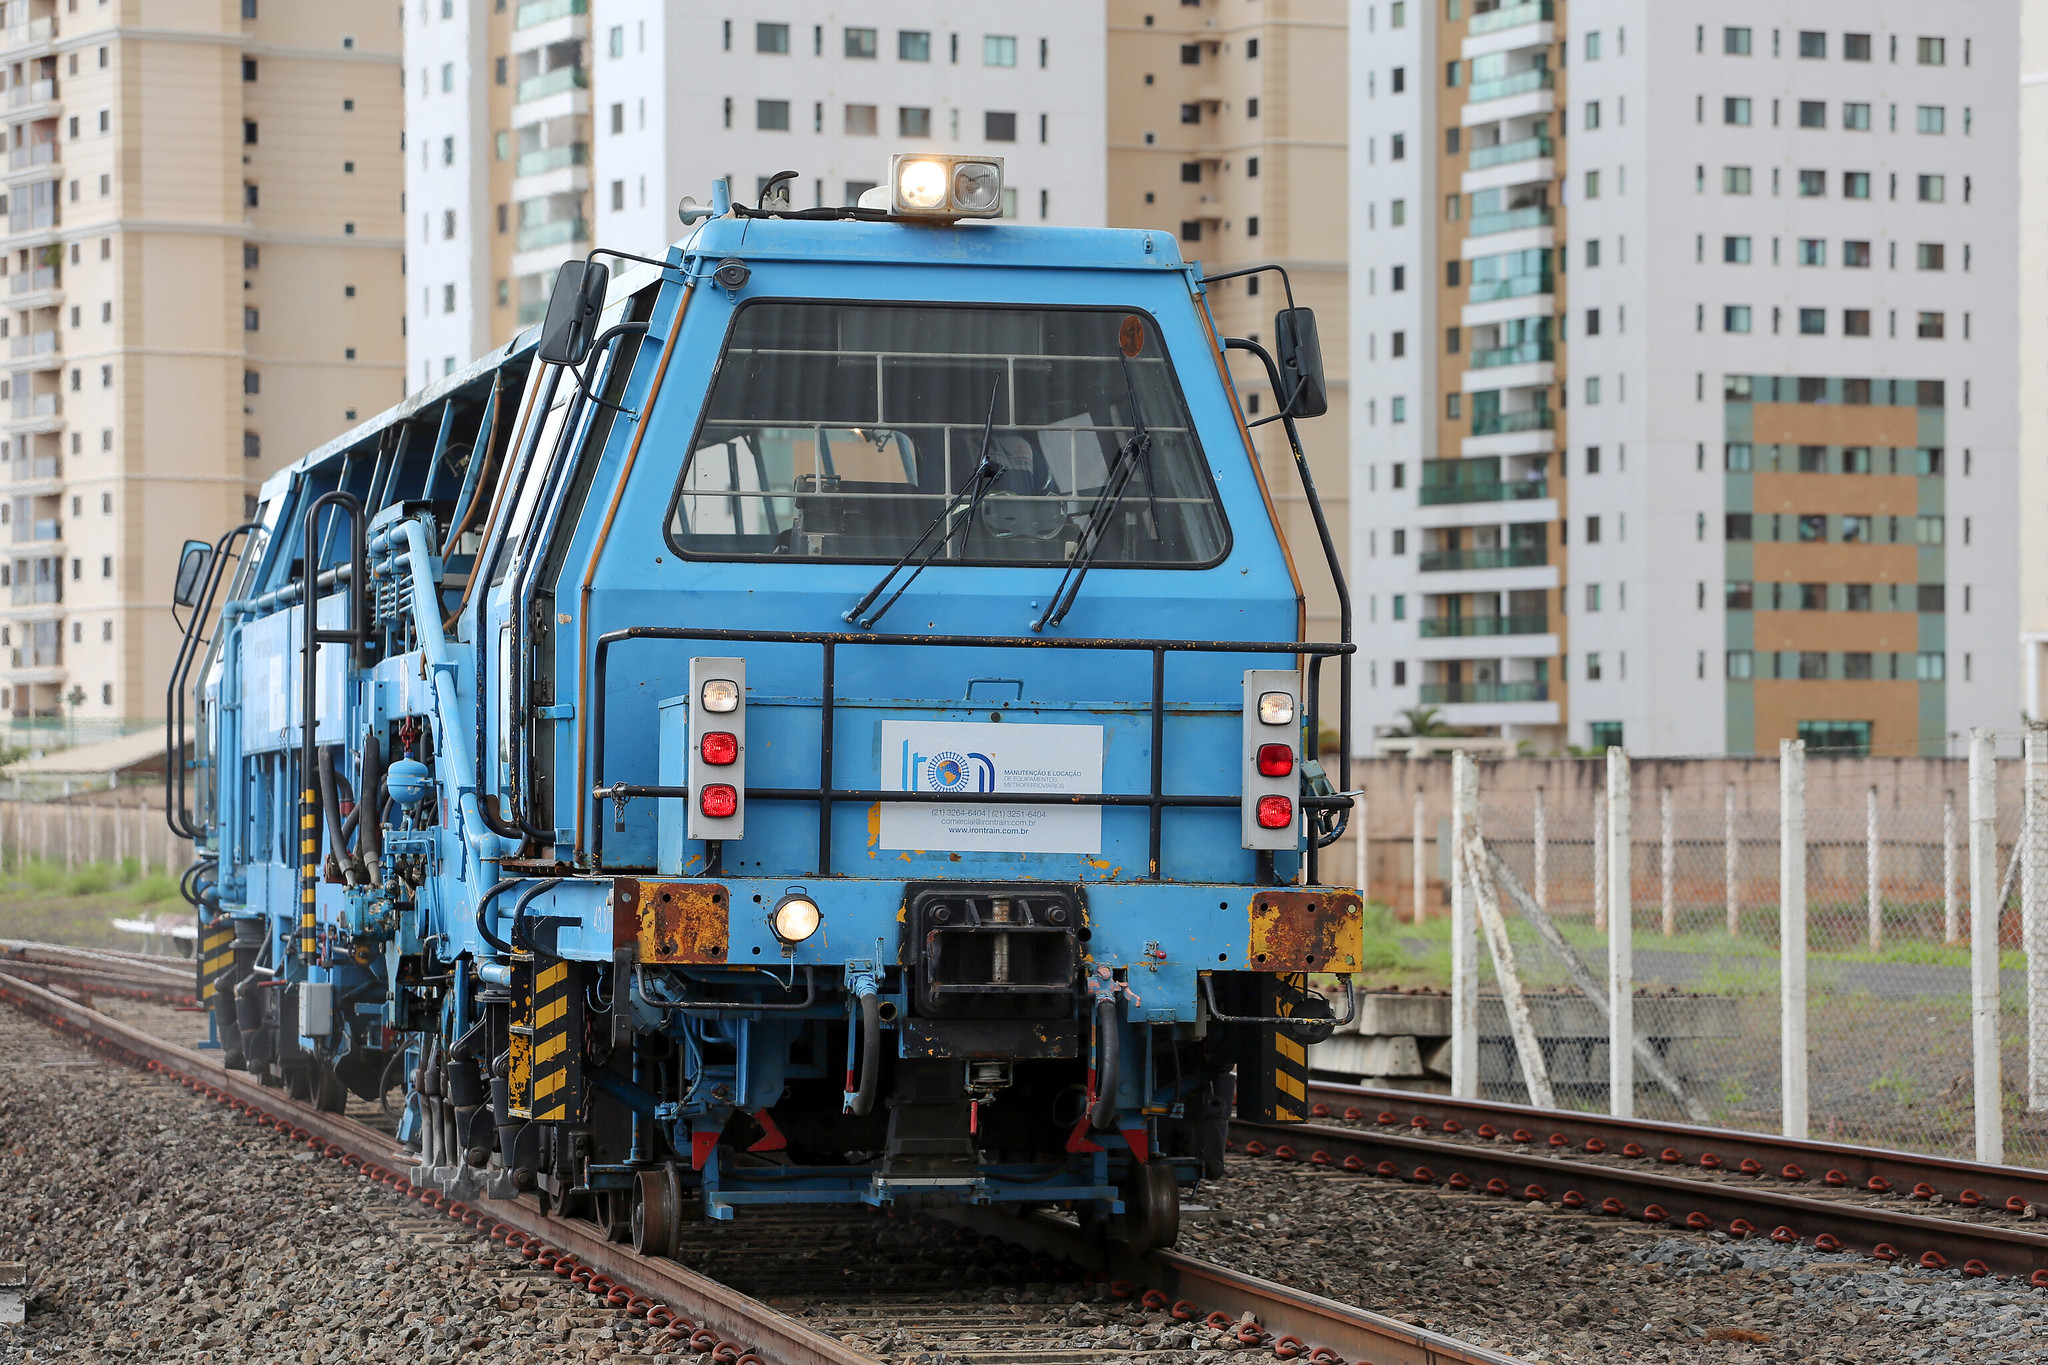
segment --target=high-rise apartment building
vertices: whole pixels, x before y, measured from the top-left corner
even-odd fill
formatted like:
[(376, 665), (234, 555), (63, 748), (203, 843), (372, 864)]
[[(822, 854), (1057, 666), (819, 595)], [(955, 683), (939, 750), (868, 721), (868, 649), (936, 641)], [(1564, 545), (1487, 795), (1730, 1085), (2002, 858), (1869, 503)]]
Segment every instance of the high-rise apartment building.
[(83, 738), (162, 711), (164, 682), (182, 632), (169, 602), (171, 573), (185, 537), (213, 538), (242, 519), (262, 478), (400, 395), (399, 32), (391, 9), (265, 0), (194, 7), (149, 0), (6, 0), (0, 44), (7, 159), (0, 261), (6, 364), (0, 384), (6, 607), (0, 618), (0, 695), (21, 743), (44, 744), (34, 731), (57, 717)]
[[(1108, 221), (1114, 226), (1158, 228), (1178, 233), (1182, 255), (1216, 276), (1268, 263), (1284, 266), (1297, 304), (1315, 309), (1330, 388), (1331, 415), (1303, 425), (1304, 447), (1339, 551), (1346, 549), (1350, 463), (1345, 411), (1348, 373), (1346, 262), (1346, 9), (1339, 0), (1108, 0)], [(1308, 600), (1308, 639), (1336, 640), (1338, 609), (1316, 531), (1278, 423), (1255, 429), (1260, 452)], [(1217, 282), (1209, 294), (1219, 332), (1271, 344), (1274, 314), (1287, 301), (1278, 275), (1264, 274)], [(1272, 416), (1269, 381), (1257, 359), (1233, 351), (1230, 364), (1252, 422)]]
[(1639, 753), (1768, 753), (1781, 738), (1884, 754), (1939, 753), (1967, 726), (2012, 721), (2020, 692), (2016, 656), (2016, 9), (1996, 3), (1724, 6), (1711, 13), (1627, 0), (1356, 0), (1352, 7), (1353, 550), (1367, 617), (1362, 719), (1379, 728), (1426, 704), (1452, 723), (1549, 748), (1626, 742)]
[(884, 177), (893, 151), (974, 149), (1006, 158), (1005, 216), (1028, 222), (1095, 225), (1104, 221), (1103, 0), (1052, 0), (1029, 7), (913, 0), (855, 6), (800, 0), (742, 7), (632, 0), (406, 0), (409, 244), (409, 384), (416, 388), (540, 319), (559, 262), (599, 245), (651, 255), (683, 233), (675, 208), (684, 195), (704, 202), (718, 177), (749, 203), (776, 172), (795, 170), (794, 207), (849, 204)]
[(2019, 514), (2020, 518), (2018, 582), (2023, 711), (2034, 720), (2048, 719), (2048, 0), (2022, 0), (2020, 11), (2019, 263), (2016, 290), (2019, 309)]

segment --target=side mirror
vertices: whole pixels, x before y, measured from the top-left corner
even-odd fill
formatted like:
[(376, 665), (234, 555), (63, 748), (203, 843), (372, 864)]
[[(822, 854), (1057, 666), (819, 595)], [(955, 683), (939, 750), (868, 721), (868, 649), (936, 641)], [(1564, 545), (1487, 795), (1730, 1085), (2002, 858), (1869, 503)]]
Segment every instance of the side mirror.
[(1312, 310), (1304, 306), (1280, 310), (1276, 315), (1275, 328), (1276, 351), (1283, 392), (1276, 395), (1286, 415), (1301, 418), (1321, 416), (1328, 411), (1327, 391), (1316, 322)]
[(215, 547), (208, 540), (186, 540), (181, 549), (173, 590), (174, 604), (189, 609), (196, 606), (205, 582)]
[(543, 363), (578, 366), (586, 359), (596, 337), (609, 281), (609, 268), (597, 263), (577, 260), (564, 263), (560, 268), (550, 298), (538, 347), (538, 358)]

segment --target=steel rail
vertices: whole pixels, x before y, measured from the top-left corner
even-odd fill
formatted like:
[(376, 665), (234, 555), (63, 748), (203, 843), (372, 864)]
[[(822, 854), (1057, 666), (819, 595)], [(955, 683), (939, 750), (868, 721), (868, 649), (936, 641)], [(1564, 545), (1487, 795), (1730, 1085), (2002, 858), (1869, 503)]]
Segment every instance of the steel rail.
[(1555, 1202), (1563, 1207), (1697, 1231), (1725, 1231), (1738, 1237), (1765, 1236), (1778, 1243), (1810, 1242), (1818, 1251), (1858, 1250), (1885, 1261), (1910, 1260), (1932, 1269), (1947, 1268), (1955, 1259), (1968, 1274), (2004, 1273), (2026, 1277), (2037, 1287), (2048, 1287), (2048, 1235), (2003, 1226), (1966, 1223), (1935, 1215), (1901, 1212), (1859, 1199), (1830, 1199), (1765, 1187), (1578, 1160), (1528, 1150), (1452, 1140), (1440, 1130), (1433, 1136), (1319, 1125), (1266, 1125), (1239, 1121), (1232, 1124), (1233, 1140), (1249, 1155), (1295, 1160), (1426, 1186), (1475, 1191), (1521, 1201)]
[(191, 981), (193, 974), (193, 960), (189, 958), (171, 958), (111, 949), (88, 949), (16, 939), (0, 939), (0, 968), (8, 961), (52, 961), (67, 960), (106, 964), (109, 968), (127, 971), (147, 971), (183, 982)]
[(1505, 1134), (1524, 1129), (1556, 1147), (1555, 1134), (1575, 1149), (1596, 1138), (1611, 1154), (1625, 1155), (1629, 1143), (1641, 1147), (1646, 1158), (1668, 1165), (1697, 1165), (1699, 1156), (1712, 1152), (1727, 1169), (1738, 1169), (1746, 1159), (1779, 1176), (1787, 1165), (1802, 1167), (1804, 1183), (1827, 1185), (1828, 1171), (1845, 1177), (1847, 1186), (1868, 1190), (1873, 1180), (1906, 1193), (1923, 1184), (1952, 1204), (1968, 1191), (2001, 1208), (2014, 1196), (2048, 1212), (2048, 1170), (1980, 1163), (1963, 1159), (1646, 1119), (1629, 1119), (1397, 1090), (1318, 1082), (1310, 1084), (1308, 1096), (1315, 1117), (1342, 1115), (1411, 1127), (1423, 1126), (1440, 1131), (1450, 1121), (1471, 1132), (1486, 1124)]
[(189, 982), (174, 984), (163, 980), (74, 965), (0, 959), (0, 965), (8, 975), (43, 987), (71, 992), (86, 1000), (98, 995), (173, 1006), (197, 1008), (198, 1001)]
[(1115, 1244), (1091, 1240), (1072, 1225), (1041, 1212), (1020, 1217), (985, 1205), (926, 1210), (932, 1218), (953, 1222), (1035, 1251), (1043, 1251), (1149, 1292), (1146, 1302), (1183, 1310), (1198, 1305), (1216, 1305), (1235, 1320), (1249, 1311), (1273, 1345), (1293, 1337), (1301, 1360), (1328, 1360), (1331, 1353), (1359, 1365), (1522, 1365), (1514, 1357), (1370, 1311), (1169, 1250), (1135, 1255)]
[[(754, 1349), (780, 1365), (873, 1365), (873, 1360), (759, 1302), (674, 1262), (644, 1258), (609, 1240), (593, 1225), (549, 1216), (529, 1197), (474, 1208), (396, 1177), (390, 1180), (399, 1191), (482, 1232), (540, 1264), (586, 1287), (603, 1280), (610, 1301), (661, 1326), (686, 1314), (722, 1340), (696, 1349), (711, 1350), (729, 1336), (755, 1342)], [(92, 1036), (102, 1047), (168, 1075), (207, 1097), (250, 1113), (324, 1155), (341, 1160), (373, 1178), (387, 1178), (415, 1160), (388, 1135), (356, 1121), (292, 1099), (243, 1073), (227, 1071), (202, 1055), (0, 971), (0, 1001), (70, 1032)], [(739, 1347), (731, 1353), (735, 1363), (764, 1359)]]

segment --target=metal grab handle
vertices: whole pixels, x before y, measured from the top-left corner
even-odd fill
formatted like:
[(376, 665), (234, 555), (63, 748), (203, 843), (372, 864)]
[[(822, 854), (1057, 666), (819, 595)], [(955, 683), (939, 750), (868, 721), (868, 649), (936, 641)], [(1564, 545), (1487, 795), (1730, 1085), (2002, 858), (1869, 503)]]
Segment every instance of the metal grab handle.
[[(1346, 1008), (1343, 1017), (1326, 1020), (1301, 1016), (1240, 1016), (1223, 1013), (1215, 1004), (1213, 990), (1213, 975), (1204, 973), (1199, 978), (1205, 1002), (1212, 1017), (1223, 1022), (1241, 1023), (1347, 1026), (1357, 1018), (1357, 993), (1348, 976), (1339, 978), (1345, 992)], [(1327, 998), (1315, 992), (1308, 992), (1312, 998), (1327, 1002)]]
[(635, 984), (640, 986), (641, 998), (654, 1008), (669, 1013), (684, 1011), (739, 1013), (760, 1011), (785, 1012), (799, 1011), (812, 1006), (816, 997), (814, 971), (812, 965), (805, 965), (806, 995), (802, 1001), (791, 1003), (760, 1003), (717, 1001), (708, 1002), (688, 1001), (664, 1001), (648, 996), (644, 988), (644, 971), (636, 965), (633, 974)]

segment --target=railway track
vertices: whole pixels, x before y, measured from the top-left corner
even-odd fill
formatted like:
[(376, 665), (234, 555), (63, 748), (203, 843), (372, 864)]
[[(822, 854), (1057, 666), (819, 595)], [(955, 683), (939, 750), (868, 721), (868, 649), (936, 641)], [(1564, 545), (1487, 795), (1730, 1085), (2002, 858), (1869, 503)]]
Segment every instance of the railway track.
[(196, 1009), (198, 1003), (193, 993), (194, 969), (190, 962), (172, 963), (133, 954), (36, 944), (17, 940), (0, 940), (0, 971), (48, 989), (55, 989), (89, 1005), (98, 996)]
[[(1080, 1365), (1116, 1359), (1204, 1360), (1213, 1352), (1259, 1352), (1273, 1359), (1386, 1365), (1516, 1365), (1512, 1356), (1175, 1252), (1133, 1257), (1083, 1237), (1075, 1225), (1045, 1214), (1022, 1218), (975, 1207), (904, 1218), (861, 1212), (770, 1215), (741, 1225), (695, 1225), (673, 1259), (640, 1257), (590, 1222), (551, 1216), (530, 1198), (470, 1205), (412, 1185), (403, 1175), (413, 1156), (375, 1126), (299, 1103), (193, 1051), (26, 979), (18, 958), (0, 962), (0, 1001), (129, 1064), (156, 1071), (325, 1157), (335, 1159), (666, 1331), (680, 1350), (706, 1352), (725, 1365), (872, 1365), (877, 1359), (971, 1361), (979, 1365)], [(1076, 1280), (1094, 1301), (1071, 1301)], [(1047, 1285), (1067, 1285), (1065, 1297), (1043, 1292)]]
[(2048, 1237), (2035, 1213), (2048, 1206), (2048, 1172), (1647, 1120), (1628, 1120), (1399, 1091), (1319, 1084), (1308, 1099), (1319, 1122), (1288, 1127), (1233, 1123), (1233, 1143), (1250, 1156), (1328, 1165), (1379, 1178), (1497, 1195), (1505, 1200), (1540, 1201), (1624, 1219), (1871, 1255), (1879, 1260), (2016, 1276), (2039, 1288), (2048, 1288)]

